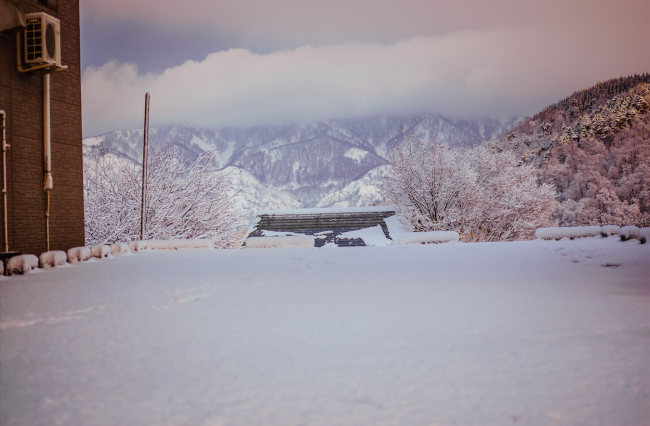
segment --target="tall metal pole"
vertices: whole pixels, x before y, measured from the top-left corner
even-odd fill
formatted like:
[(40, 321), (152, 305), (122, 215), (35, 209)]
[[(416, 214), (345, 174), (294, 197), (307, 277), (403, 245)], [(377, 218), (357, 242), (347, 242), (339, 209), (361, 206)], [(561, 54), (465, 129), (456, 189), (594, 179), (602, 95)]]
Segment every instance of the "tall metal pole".
[(141, 220), (141, 232), (140, 239), (145, 240), (145, 227), (146, 209), (146, 205), (147, 161), (148, 140), (149, 128), (149, 111), (150, 97), (149, 93), (145, 93), (145, 108), (144, 131), (143, 156), (142, 179), (142, 197)]
[(44, 190), (46, 193), (47, 202), (45, 215), (46, 221), (46, 251), (50, 251), (50, 211), (51, 191), (53, 188), (53, 184), (51, 164), (51, 128), (50, 91), (50, 74), (45, 74), (43, 77), (43, 123), (44, 145), (44, 163), (45, 169)]

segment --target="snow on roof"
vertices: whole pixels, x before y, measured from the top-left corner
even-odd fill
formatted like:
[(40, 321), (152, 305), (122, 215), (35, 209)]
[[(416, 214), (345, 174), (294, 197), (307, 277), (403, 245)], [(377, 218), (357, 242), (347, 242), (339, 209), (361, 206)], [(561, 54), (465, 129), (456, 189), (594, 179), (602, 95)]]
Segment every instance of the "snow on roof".
[(395, 212), (396, 208), (393, 206), (367, 206), (363, 207), (351, 207), (329, 208), (318, 208), (296, 209), (274, 210), (258, 210), (256, 213), (257, 216), (264, 215), (288, 215), (311, 214), (335, 214), (358, 213), (389, 212)]
[(340, 238), (348, 239), (362, 239), (365, 245), (370, 246), (387, 246), (391, 245), (391, 240), (387, 239), (380, 224), (375, 226), (351, 231), (338, 235), (339, 240)]

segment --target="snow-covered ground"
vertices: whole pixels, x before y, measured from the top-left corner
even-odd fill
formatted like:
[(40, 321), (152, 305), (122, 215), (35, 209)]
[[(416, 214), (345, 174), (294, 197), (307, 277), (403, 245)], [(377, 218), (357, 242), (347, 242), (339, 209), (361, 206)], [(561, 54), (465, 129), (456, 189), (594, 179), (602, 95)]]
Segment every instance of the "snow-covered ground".
[(583, 240), (316, 249), (146, 252), (49, 269), (0, 280), (0, 425), (399, 425), (650, 425), (650, 245), (611, 237)]

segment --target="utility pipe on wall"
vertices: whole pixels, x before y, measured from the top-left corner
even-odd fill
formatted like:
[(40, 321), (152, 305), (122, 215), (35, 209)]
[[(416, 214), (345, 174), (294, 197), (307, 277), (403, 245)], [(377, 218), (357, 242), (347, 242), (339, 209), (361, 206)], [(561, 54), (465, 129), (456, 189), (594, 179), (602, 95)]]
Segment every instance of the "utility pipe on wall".
[(53, 188), (53, 182), (51, 170), (51, 145), (50, 122), (50, 74), (43, 74), (43, 122), (44, 144), (44, 163), (45, 168), (44, 189), (47, 195), (46, 220), (46, 237), (47, 251), (50, 251), (50, 236), (49, 227), (50, 205), (50, 192)]
[(9, 147), (6, 142), (6, 114), (4, 110), (0, 110), (0, 114), (2, 117), (2, 141), (3, 163), (3, 186), (2, 190), (3, 194), (4, 218), (4, 251), (7, 252), (9, 251), (8, 238), (8, 214), (7, 195), (6, 180), (7, 182), (6, 171), (6, 152)]
[(141, 232), (140, 239), (145, 240), (146, 207), (146, 194), (147, 172), (148, 145), (149, 123), (149, 113), (150, 95), (147, 91), (145, 95), (145, 116), (144, 120), (143, 143), (143, 158), (142, 181), (142, 192), (141, 215)]

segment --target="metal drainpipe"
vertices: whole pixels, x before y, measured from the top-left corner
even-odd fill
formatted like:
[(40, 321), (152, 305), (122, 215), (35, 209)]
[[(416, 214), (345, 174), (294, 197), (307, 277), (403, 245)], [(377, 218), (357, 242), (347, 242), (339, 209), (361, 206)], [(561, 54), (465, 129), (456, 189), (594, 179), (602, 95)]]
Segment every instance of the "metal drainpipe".
[(44, 147), (45, 176), (44, 183), (44, 190), (47, 195), (46, 220), (46, 235), (47, 251), (50, 251), (50, 236), (49, 227), (50, 205), (50, 192), (53, 188), (53, 182), (51, 170), (51, 145), (50, 122), (50, 74), (45, 74), (43, 77), (43, 113)]
[(6, 152), (9, 147), (6, 142), (6, 114), (4, 110), (0, 110), (0, 114), (2, 117), (2, 141), (3, 163), (3, 186), (2, 190), (3, 194), (4, 218), (4, 251), (7, 252), (9, 251), (8, 238), (8, 216), (7, 195), (6, 180), (7, 182), (6, 173)]

